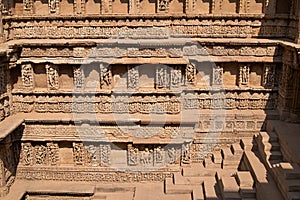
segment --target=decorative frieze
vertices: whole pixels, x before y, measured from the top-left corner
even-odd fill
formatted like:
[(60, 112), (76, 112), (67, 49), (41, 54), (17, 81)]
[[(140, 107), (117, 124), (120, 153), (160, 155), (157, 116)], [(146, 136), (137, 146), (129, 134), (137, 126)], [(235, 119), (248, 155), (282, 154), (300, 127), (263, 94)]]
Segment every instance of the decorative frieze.
[(59, 89), (59, 82), (58, 78), (59, 80), (58, 66), (51, 64), (47, 64), (46, 67), (47, 78), (48, 88), (50, 90), (55, 90)]
[[(36, 23), (28, 22), (21, 23), (12, 21), (9, 32), (9, 37), (16, 39), (28, 39), (64, 38), (68, 39), (75, 38), (105, 38), (118, 37), (134, 39), (145, 38), (165, 39), (171, 37), (169, 36), (176, 37), (183, 34), (192, 37), (235, 37), (244, 38), (253, 36), (254, 25), (253, 20), (243, 19), (244, 26), (240, 26), (240, 20), (233, 21), (231, 20), (204, 20), (196, 23), (192, 20), (188, 20), (176, 19), (176, 24), (171, 20), (166, 20), (164, 24), (171, 24), (165, 28), (155, 28), (160, 26), (160, 20), (154, 21), (150, 20), (147, 26), (153, 26), (154, 28), (145, 27), (144, 22), (135, 21), (135, 26), (139, 26), (142, 28), (133, 29), (129, 28), (130, 24), (127, 26), (123, 26), (111, 27), (106, 25), (111, 21), (106, 21), (100, 20), (91, 26), (89, 21), (83, 22), (82, 26), (77, 26), (76, 19), (74, 22), (70, 22), (70, 26), (61, 26), (57, 27), (53, 26), (49, 26), (49, 24), (55, 24), (56, 21), (51, 21), (42, 20)], [(280, 36), (284, 34), (288, 27), (278, 27), (275, 32), (270, 30), (277, 24), (263, 29), (268, 34)], [(120, 20), (116, 21), (112, 21), (111, 24), (116, 23), (125, 24), (125, 21)], [(111, 2), (107, 0), (108, 5)]]
[(56, 47), (45, 48), (35, 47), (26, 47), (22, 48), (21, 57), (24, 58), (32, 58), (30, 57), (41, 58), (47, 57), (54, 58), (58, 58), (58, 57), (63, 59), (71, 57), (78, 58), (85, 58), (89, 57), (96, 60), (100, 58), (109, 58), (128, 57), (132, 58), (139, 57), (157, 57), (161, 58), (170, 57), (195, 56), (201, 56), (201, 58), (205, 56), (248, 56), (265, 57), (269, 57), (280, 56), (279, 48), (275, 46), (266, 45), (259, 48), (252, 46), (254, 45), (248, 46), (241, 45), (233, 46), (227, 46), (226, 44), (217, 46), (206, 44), (207, 45), (199, 46), (195, 45), (191, 46), (186, 46), (174, 49), (174, 48), (163, 49), (159, 47), (154, 49), (133, 48), (121, 47), (99, 47), (95, 48), (87, 47), (83, 48), (79, 47), (74, 48)]
[(17, 174), (17, 179), (40, 180), (47, 180), (64, 181), (68, 180), (77, 181), (100, 182), (111, 183), (115, 182), (119, 183), (122, 182), (126, 183), (139, 182), (161, 182), (168, 178), (174, 177), (172, 172), (114, 172), (92, 171), (84, 171), (83, 169), (77, 170), (65, 168), (55, 168), (57, 169), (49, 168), (25, 168), (19, 167)]
[[(221, 95), (215, 94), (213, 95), (207, 92), (202, 92), (182, 94), (180, 98), (176, 96), (160, 95), (139, 95), (125, 96), (121, 95), (110, 97), (105, 95), (93, 97), (85, 96), (74, 96), (74, 97), (66, 95), (62, 96), (32, 95), (13, 95), (13, 108), (14, 112), (25, 112), (25, 113), (34, 111), (40, 113), (69, 113), (73, 112), (78, 113), (137, 113), (145, 114), (154, 113), (161, 114), (165, 113), (170, 114), (177, 114), (183, 110), (204, 109), (227, 109), (227, 110), (243, 108), (244, 109), (274, 109), (275, 107), (266, 107), (266, 102), (270, 101), (274, 102), (274, 106), (277, 104), (276, 93), (270, 93), (265, 91), (248, 93), (235, 91), (231, 92), (227, 92)], [(259, 101), (255, 101), (251, 104), (247, 104), (255, 93), (255, 99), (259, 97)]]
[(22, 77), (23, 87), (26, 89), (33, 89), (34, 85), (34, 74), (32, 66), (32, 64), (28, 63), (27, 64), (23, 64), (22, 67), (21, 71)]

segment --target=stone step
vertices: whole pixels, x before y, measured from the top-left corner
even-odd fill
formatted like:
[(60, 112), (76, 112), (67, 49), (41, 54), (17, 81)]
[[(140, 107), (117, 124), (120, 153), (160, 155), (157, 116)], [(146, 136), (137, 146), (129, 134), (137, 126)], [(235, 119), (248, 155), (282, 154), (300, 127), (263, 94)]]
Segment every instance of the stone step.
[(192, 193), (192, 199), (195, 200), (205, 200), (205, 198), (203, 190), (203, 185), (200, 186), (202, 187), (197, 187), (197, 189), (194, 189)]
[(168, 195), (164, 195), (163, 200), (193, 200), (191, 194), (166, 194)]
[(270, 152), (266, 152), (267, 159), (270, 160), (282, 160), (283, 156), (282, 158), (282, 153), (279, 151), (272, 151)]
[(200, 168), (196, 168), (192, 167), (193, 168), (183, 168), (183, 176), (188, 177), (211, 177), (216, 175), (216, 171), (219, 169), (212, 169), (214, 168), (209, 169), (203, 168), (205, 167), (198, 169)]
[(205, 198), (207, 200), (219, 200), (219, 196), (218, 198), (217, 193), (215, 189), (216, 184), (217, 184), (215, 179), (214, 178), (211, 178), (204, 180), (203, 186)]
[(300, 192), (289, 192), (288, 195), (291, 200), (300, 200)]
[(232, 153), (234, 154), (232, 155), (242, 155), (243, 154), (243, 150), (240, 144), (234, 143), (236, 144), (232, 144), (230, 148)]
[(254, 182), (254, 181), (250, 172), (248, 171), (238, 171), (236, 174), (236, 179), (238, 184), (241, 189), (249, 189), (253, 188)]
[(277, 142), (273, 142), (271, 143), (262, 143), (264, 150), (265, 151), (280, 151), (280, 144)]
[(185, 177), (183, 176), (179, 173), (175, 173), (173, 179), (174, 184), (177, 185), (202, 185), (204, 180), (199, 177)]
[(106, 195), (94, 193), (96, 194), (93, 196), (93, 200), (106, 200), (107, 199)]
[(270, 143), (274, 142), (278, 142), (278, 137), (275, 132), (260, 132), (259, 135), (260, 136), (263, 143), (267, 143), (270, 142)]
[(173, 178), (166, 178), (165, 181), (165, 193), (168, 194), (181, 194), (192, 193), (193, 189), (188, 185), (174, 185), (173, 180)]
[(239, 192), (239, 187), (236, 181), (235, 177), (222, 177), (222, 178), (219, 185), (220, 185), (220, 189), (223, 197), (223, 199), (241, 199)]
[(289, 192), (300, 192), (300, 179), (289, 179), (291, 180), (286, 180), (286, 182), (288, 189)]

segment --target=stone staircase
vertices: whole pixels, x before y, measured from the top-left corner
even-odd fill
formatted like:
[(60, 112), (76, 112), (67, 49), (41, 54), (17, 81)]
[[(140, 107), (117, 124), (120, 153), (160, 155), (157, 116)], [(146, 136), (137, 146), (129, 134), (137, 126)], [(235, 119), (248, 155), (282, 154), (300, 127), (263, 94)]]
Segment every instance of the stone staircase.
[(271, 123), (267, 123), (266, 129), (267, 128), (266, 132), (260, 132), (256, 139), (258, 150), (264, 164), (268, 169), (273, 177), (284, 199), (289, 200), (296, 200), (300, 199), (300, 168), (297, 163), (291, 162), (286, 161), (284, 157), (282, 152), (289, 152), (288, 146), (284, 145), (281, 145), (278, 135)]
[(272, 167), (272, 165), (279, 163), (283, 161), (283, 157), (280, 149), (280, 145), (278, 137), (274, 131), (269, 131), (271, 132), (260, 132), (256, 139), (257, 144), (259, 153), (261, 156), (267, 169), (271, 169)]
[(179, 195), (188, 194), (192, 200), (213, 200), (222, 199), (226, 200), (233, 199), (243, 199), (247, 200), (256, 199), (256, 190), (254, 186), (254, 181), (250, 172), (248, 171), (237, 171), (243, 155), (243, 150), (239, 144), (234, 144), (229, 147), (224, 148), (219, 151), (214, 152), (211, 157), (206, 158), (202, 163), (194, 163), (189, 166), (184, 166), (181, 173), (174, 174), (173, 178), (167, 178), (165, 181), (165, 192), (166, 196), (175, 194)]

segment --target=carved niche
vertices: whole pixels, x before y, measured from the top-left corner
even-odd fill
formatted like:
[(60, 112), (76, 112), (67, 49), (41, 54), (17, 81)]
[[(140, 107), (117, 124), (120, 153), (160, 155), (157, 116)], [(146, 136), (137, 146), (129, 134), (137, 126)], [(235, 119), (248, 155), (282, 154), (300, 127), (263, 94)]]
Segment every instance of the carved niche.
[(82, 143), (75, 143), (74, 141), (73, 146), (73, 156), (74, 164), (77, 165), (84, 165), (85, 160), (84, 155), (85, 148), (84, 147)]
[(40, 165), (46, 165), (47, 163), (47, 147), (43, 145), (37, 145), (37, 147), (36, 145), (34, 149), (35, 153), (35, 164)]
[(128, 66), (128, 80), (127, 78), (128, 82), (128, 89), (136, 89), (138, 88), (139, 74), (138, 67), (132, 67)]
[(196, 75), (196, 67), (194, 65), (190, 64), (189, 63), (186, 67), (186, 84), (195, 84), (196, 78), (195, 79)]
[(24, 89), (25, 88), (32, 89), (33, 87), (33, 76), (34, 78), (33, 73), (34, 73), (33, 70), (32, 64), (28, 63), (29, 64), (23, 64), (22, 67), (21, 71), (22, 77), (22, 81)]
[(156, 69), (156, 79), (155, 84), (157, 89), (163, 89), (169, 87), (169, 82), (168, 78), (167, 67), (165, 66), (157, 66)]
[(74, 82), (75, 89), (79, 89), (83, 87), (84, 83), (84, 73), (82, 68), (80, 67), (76, 67), (78, 66), (74, 67), (73, 66)]
[(57, 165), (57, 164), (59, 160), (59, 148), (58, 144), (54, 143), (47, 143), (47, 148), (48, 164), (51, 165)]
[(58, 66), (52, 64), (48, 64), (46, 65), (47, 77), (48, 89), (51, 90), (57, 90), (59, 87), (59, 79)]
[(21, 154), (21, 161), (23, 165), (28, 166), (33, 165), (33, 148), (31, 144), (32, 143), (22, 143)]
[(240, 65), (239, 80), (239, 85), (242, 86), (248, 86), (249, 82), (250, 74), (250, 65), (242, 65), (241, 67)]
[(223, 67), (222, 67), (218, 65), (218, 67), (217, 65), (214, 69), (213, 67), (213, 83), (211, 84), (216, 85), (222, 85), (223, 83)]
[(33, 14), (33, 0), (23, 0), (24, 12), (29, 14)]
[(112, 75), (111, 68), (108, 66), (106, 66), (102, 64), (100, 66), (100, 85), (101, 89), (109, 89), (111, 88), (112, 80)]
[(185, 164), (189, 164), (191, 160), (190, 145), (189, 143), (185, 144), (182, 144), (182, 148), (181, 159), (181, 163)]
[(59, 12), (59, 0), (48, 0), (49, 11), (51, 15), (51, 13), (55, 13), (58, 14)]
[(182, 79), (183, 81), (181, 67), (179, 66), (174, 66), (173, 68), (172, 66), (171, 73), (171, 88), (179, 88), (182, 84)]
[(264, 67), (263, 82), (263, 86), (266, 88), (272, 88), (274, 86), (275, 80), (275, 69), (276, 65), (274, 64), (265, 64)]
[(137, 166), (139, 163), (139, 152), (138, 148), (133, 147), (132, 144), (128, 144), (128, 148), (127, 153), (128, 153), (127, 157), (128, 155), (128, 159), (127, 161), (129, 166)]

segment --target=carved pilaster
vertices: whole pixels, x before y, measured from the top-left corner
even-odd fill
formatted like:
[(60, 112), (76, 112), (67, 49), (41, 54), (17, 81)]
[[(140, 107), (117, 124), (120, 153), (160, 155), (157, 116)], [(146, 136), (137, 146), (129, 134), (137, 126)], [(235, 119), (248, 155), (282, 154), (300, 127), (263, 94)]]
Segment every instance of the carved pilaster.
[(223, 84), (223, 67), (219, 66), (215, 66), (217, 67), (213, 68), (213, 76), (212, 85), (219, 86)]
[(241, 67), (240, 65), (239, 81), (239, 86), (247, 86), (249, 85), (250, 71), (250, 66), (248, 65), (242, 65)]
[(100, 67), (100, 88), (103, 89), (111, 89), (112, 83), (112, 73), (110, 67), (111, 66), (101, 64)]
[(274, 64), (265, 64), (264, 66), (263, 83), (262, 85), (266, 88), (273, 88), (275, 81), (275, 73), (276, 65)]
[(21, 71), (22, 77), (22, 79), (23, 87), (27, 89), (33, 89), (34, 85), (34, 74), (32, 64), (28, 63), (27, 64), (23, 64), (22, 67)]
[(52, 64), (48, 64), (46, 65), (47, 77), (48, 89), (51, 90), (57, 90), (59, 87), (59, 79), (58, 66)]
[(86, 9), (85, 6), (86, 6), (85, 1), (86, 0), (74, 0), (73, 8), (74, 14), (84, 14)]
[(111, 14), (112, 12), (112, 0), (102, 0), (101, 3), (101, 13), (104, 14)]
[(129, 14), (135, 14), (139, 13), (140, 9), (140, 5), (141, 1), (140, 3), (141, 0), (129, 0)]
[(111, 146), (109, 144), (105, 145), (106, 144), (100, 144), (100, 165), (103, 166), (109, 166), (111, 163), (110, 154), (111, 156)]
[(33, 0), (23, 0), (23, 6), (25, 15), (26, 14), (33, 14), (34, 13), (33, 8)]
[(250, 5), (250, 0), (239, 0), (239, 6), (238, 13), (242, 14), (249, 13)]
[(57, 14), (59, 13), (60, 1), (58, 0), (48, 0), (48, 2), (49, 10), (50, 14)]
[(139, 81), (138, 83), (139, 79), (139, 74), (138, 67), (132, 67), (128, 66), (128, 78), (127, 76), (128, 84), (127, 82), (128, 86), (128, 89), (137, 89), (138, 87)]
[(195, 2), (196, 4), (195, 0), (186, 0), (185, 3), (185, 13), (190, 14), (188, 13), (193, 13), (195, 10)]

